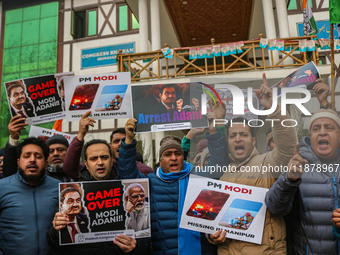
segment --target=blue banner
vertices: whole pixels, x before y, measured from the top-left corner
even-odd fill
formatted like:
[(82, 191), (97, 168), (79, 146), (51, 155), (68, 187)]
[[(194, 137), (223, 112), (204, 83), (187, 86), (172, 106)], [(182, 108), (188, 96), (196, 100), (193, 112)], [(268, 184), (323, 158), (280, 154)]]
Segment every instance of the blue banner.
[(81, 69), (97, 67), (102, 66), (114, 65), (118, 63), (117, 62), (116, 58), (119, 51), (121, 49), (123, 53), (135, 53), (135, 42), (130, 43), (122, 44), (95, 48), (85, 49), (82, 50), (81, 55)]
[[(317, 34), (317, 38), (328, 39), (330, 39), (330, 24), (328, 20), (324, 21), (316, 21), (317, 29), (318, 30)], [(303, 23), (299, 23), (297, 24), (298, 30), (298, 35), (303, 37), (304, 31)], [(339, 37), (338, 31), (337, 30), (337, 26), (334, 26), (334, 39), (338, 39)]]

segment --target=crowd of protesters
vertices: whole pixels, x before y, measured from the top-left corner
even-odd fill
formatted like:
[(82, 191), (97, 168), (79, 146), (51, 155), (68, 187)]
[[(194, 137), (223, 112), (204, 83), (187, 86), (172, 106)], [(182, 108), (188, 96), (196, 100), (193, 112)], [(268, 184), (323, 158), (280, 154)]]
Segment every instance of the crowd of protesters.
[[(42, 254), (169, 254), (217, 254), (222, 255), (237, 254), (338, 254), (340, 250), (338, 244), (340, 237), (340, 210), (338, 206), (340, 194), (339, 175), (335, 167), (340, 165), (340, 119), (337, 113), (329, 109), (327, 98), (329, 91), (328, 86), (319, 79), (314, 91), (322, 109), (312, 115), (308, 128), (308, 133), (299, 143), (295, 128), (280, 125), (278, 120), (267, 135), (265, 153), (260, 154), (256, 144), (255, 129), (242, 123), (244, 119), (235, 119), (239, 124), (215, 127), (212, 120), (224, 118), (226, 111), (224, 104), (210, 102), (209, 129), (192, 129), (181, 139), (175, 136), (165, 136), (160, 143), (158, 166), (154, 170), (144, 164), (142, 156), (137, 152), (135, 134), (138, 122), (132, 118), (127, 120), (125, 126), (114, 130), (109, 141), (93, 139), (85, 143), (86, 134), (96, 121), (90, 117), (91, 112), (86, 112), (80, 120), (78, 133), (71, 143), (62, 135), (54, 135), (45, 141), (32, 137), (20, 140), (21, 131), (27, 127), (24, 116), (18, 114), (11, 119), (8, 126), (10, 137), (4, 149), (0, 150), (0, 175), (4, 177), (0, 181), (0, 254), (23, 254), (27, 255)], [(232, 165), (237, 171), (233, 172), (207, 174), (203, 176), (224, 181), (269, 189), (265, 199), (267, 208), (261, 245), (228, 238), (226, 231), (220, 230), (210, 235), (184, 229), (179, 227), (190, 174), (196, 174), (194, 166), (202, 167), (207, 165)], [(138, 178), (148, 178), (150, 187), (148, 202), (144, 197), (144, 187), (131, 184), (125, 200), (136, 191), (144, 217), (149, 218), (145, 208), (150, 208), (151, 222), (151, 237), (142, 238), (145, 232), (140, 225), (139, 238), (119, 234), (113, 241), (63, 246), (59, 244), (59, 232), (65, 242), (73, 242), (75, 233), (85, 227), (86, 220), (81, 213), (80, 191), (75, 188), (65, 189), (59, 202), (58, 184), (62, 182), (100, 181)], [(238, 171), (241, 166), (263, 166), (287, 165), (290, 171), (284, 173), (270, 172), (263, 173)], [(268, 110), (272, 105), (272, 91), (265, 80), (256, 93), (263, 108)], [(272, 119), (289, 119), (289, 115), (282, 115), (279, 107), (268, 117)], [(128, 220), (130, 225), (138, 225), (137, 216)], [(322, 171), (311, 171), (312, 167), (323, 166)], [(129, 212), (138, 205), (129, 203)], [(73, 207), (66, 204), (70, 200)]]

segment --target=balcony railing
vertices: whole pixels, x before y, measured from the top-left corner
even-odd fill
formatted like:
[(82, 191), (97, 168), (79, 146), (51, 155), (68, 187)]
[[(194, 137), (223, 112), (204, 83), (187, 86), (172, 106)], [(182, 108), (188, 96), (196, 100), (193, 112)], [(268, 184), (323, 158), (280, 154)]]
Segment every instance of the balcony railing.
[[(248, 41), (244, 41), (244, 46), (242, 47), (243, 53), (236, 54), (232, 54), (228, 56), (224, 56), (200, 59), (189, 59), (189, 48), (179, 48), (174, 50), (172, 59), (165, 58), (161, 50), (150, 52), (127, 54), (120, 53), (117, 55), (118, 71), (130, 71), (132, 82), (154, 79), (164, 79), (184, 77), (195, 75), (208, 75), (247, 70), (263, 70), (276, 68), (301, 66), (311, 61), (318, 64), (319, 60), (318, 49), (308, 53), (299, 51), (299, 41), (306, 39), (311, 40), (316, 36), (305, 36), (303, 37), (281, 38), (275, 40), (284, 40), (284, 44), (285, 48), (289, 48), (289, 51), (273, 51), (266, 48), (260, 48), (260, 39)], [(214, 45), (214, 39), (212, 39), (212, 45), (196, 46), (196, 48), (208, 47)], [(278, 52), (278, 57), (275, 57), (276, 52)]]

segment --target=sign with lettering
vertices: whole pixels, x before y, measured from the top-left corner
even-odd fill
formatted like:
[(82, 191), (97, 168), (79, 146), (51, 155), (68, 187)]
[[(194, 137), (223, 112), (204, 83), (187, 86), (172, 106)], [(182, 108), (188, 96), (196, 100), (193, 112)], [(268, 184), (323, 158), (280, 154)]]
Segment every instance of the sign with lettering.
[(69, 223), (59, 231), (59, 245), (102, 242), (114, 240), (116, 236), (121, 234), (131, 236), (135, 238), (150, 237), (151, 235), (149, 199), (149, 191), (148, 178), (143, 179), (129, 179), (123, 180), (101, 181), (84, 182), (62, 183), (59, 184), (59, 194), (60, 206), (59, 211), (68, 217)]
[(79, 120), (87, 111), (91, 110), (91, 114), (90, 117), (96, 119), (105, 119), (128, 118), (132, 117), (131, 85), (130, 72), (122, 72), (120, 73), (111, 73), (105, 74), (87, 75), (68, 77), (64, 77), (66, 93), (66, 116), (67, 120), (72, 121)]
[(219, 230), (225, 230), (227, 238), (239, 240), (259, 244), (261, 244), (266, 212), (266, 206), (264, 201), (266, 193), (268, 189), (215, 180), (194, 175), (190, 175), (189, 181), (180, 224), (181, 228), (212, 234)]
[(118, 53), (119, 53), (119, 50), (122, 50), (122, 53), (135, 53), (135, 43), (133, 42), (131, 43), (121, 44), (117, 45), (113, 45), (102, 47), (93, 48), (87, 49), (82, 49), (81, 54), (81, 69), (98, 67), (101, 66), (115, 65), (117, 62), (116, 58)]

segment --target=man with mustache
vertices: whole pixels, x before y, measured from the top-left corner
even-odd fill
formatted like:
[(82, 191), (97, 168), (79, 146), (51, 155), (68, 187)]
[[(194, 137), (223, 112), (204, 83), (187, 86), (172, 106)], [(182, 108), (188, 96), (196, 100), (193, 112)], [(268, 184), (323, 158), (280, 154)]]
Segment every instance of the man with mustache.
[[(73, 139), (66, 154), (64, 164), (64, 171), (72, 173), (78, 181), (94, 181), (113, 180), (118, 178), (116, 170), (113, 165), (113, 155), (110, 146), (105, 140), (95, 139), (91, 140), (84, 144), (84, 138), (90, 126), (94, 126), (95, 120), (89, 117), (90, 111), (87, 111), (79, 122), (79, 129), (77, 137)], [(104, 255), (106, 254), (115, 255), (129, 253), (133, 251), (137, 254), (148, 254), (148, 240), (138, 240), (138, 247), (136, 239), (125, 235), (119, 235), (112, 241), (98, 243), (80, 244), (69, 246), (59, 246), (59, 232), (66, 228), (71, 221), (65, 212), (57, 212), (54, 217), (53, 224), (48, 233), (47, 239), (54, 252), (61, 254), (80, 254), (85, 255), (100, 254)], [(83, 147), (84, 151), (84, 163), (79, 164), (80, 155)], [(75, 192), (73, 199), (80, 199)], [(74, 213), (80, 208), (73, 208)]]
[(149, 206), (145, 199), (145, 193), (144, 189), (139, 183), (134, 183), (129, 185), (126, 189), (124, 197), (125, 207), (126, 212), (127, 210), (128, 216), (126, 223), (127, 229), (133, 229), (136, 231), (135, 234), (136, 237), (148, 236), (150, 235), (149, 220)]
[(303, 137), (299, 144), (296, 144), (295, 153), (288, 163), (289, 170), (287, 173), (283, 173), (270, 189), (266, 196), (266, 204), (269, 211), (276, 215), (287, 215), (290, 238), (289, 246), (290, 254), (339, 254), (338, 240), (333, 236), (333, 229), (339, 236), (339, 219), (337, 214), (338, 210), (333, 213), (333, 220), (332, 217), (332, 212), (339, 207), (340, 188), (339, 183), (339, 173), (340, 157), (339, 153), (340, 141), (340, 119), (338, 115), (335, 111), (328, 109), (320, 109), (312, 115), (309, 126), (309, 136)]
[[(272, 130), (276, 148), (269, 152), (260, 154), (256, 148), (255, 128), (248, 125), (246, 120), (238, 118), (233, 119), (232, 125), (227, 125), (226, 130), (226, 135), (227, 143), (221, 134), (211, 122), (209, 126), (208, 145), (210, 153), (210, 165), (228, 166), (228, 154), (232, 161), (229, 166), (234, 168), (236, 171), (226, 172), (220, 177), (220, 180), (235, 183), (264, 188), (270, 188), (274, 183), (280, 172), (278, 171), (271, 171), (269, 167), (276, 167), (285, 166), (293, 155), (295, 146), (297, 139), (295, 130), (291, 123), (287, 124), (288, 128), (281, 125), (281, 121), (285, 119), (291, 119), (288, 115), (282, 115), (280, 104), (272, 114), (268, 115), (268, 119), (278, 119), (274, 122)], [(226, 238), (226, 232), (221, 230), (213, 234), (208, 236), (212, 243), (218, 244), (218, 255), (233, 254), (231, 255), (246, 254), (255, 254), (282, 255), (286, 254), (286, 242), (285, 223), (283, 217), (279, 217), (267, 212), (266, 214), (263, 232), (262, 245)], [(260, 103), (266, 110), (272, 108), (272, 91), (269, 87), (265, 75), (263, 75), (263, 83), (260, 88), (256, 93)], [(225, 117), (225, 107), (211, 104), (215, 116), (218, 120)]]
[(75, 235), (79, 233), (86, 233), (89, 231), (88, 228), (89, 221), (87, 215), (82, 212), (82, 204), (81, 195), (80, 191), (76, 188), (72, 187), (65, 188), (60, 194), (60, 211), (68, 218), (69, 222), (67, 226), (61, 230), (61, 244), (70, 243), (75, 243)]
[(55, 209), (58, 205), (58, 185), (59, 181), (46, 175), (45, 173), (49, 151), (44, 141), (37, 138), (27, 138), (18, 145), (18, 157), (17, 162), (19, 171), (9, 177), (0, 180), (0, 244), (0, 253), (10, 255), (22, 254), (27, 255), (50, 254), (50, 249), (46, 241), (46, 234), (53, 218)]
[[(46, 143), (49, 149), (49, 156), (47, 160), (48, 166), (46, 174), (51, 177), (55, 178), (64, 182), (68, 182), (72, 180), (70, 177), (63, 172), (63, 166), (64, 160), (69, 144), (66, 138), (61, 135), (57, 134), (48, 138)], [(4, 155), (4, 176), (6, 177), (16, 173), (17, 169), (17, 163), (15, 159), (17, 156), (17, 146), (19, 142), (21, 130), (25, 129), (28, 124), (25, 122), (25, 118), (24, 118), (19, 115), (15, 115), (17, 116), (12, 117), (9, 123), (8, 128), (10, 135), (8, 143), (6, 145)]]
[(21, 80), (17, 80), (6, 84), (7, 88), (8, 102), (9, 100), (12, 117), (19, 115), (22, 117), (34, 117), (35, 115), (34, 109), (32, 104), (28, 102), (24, 89), (24, 86)]

